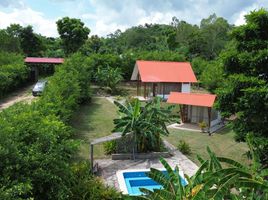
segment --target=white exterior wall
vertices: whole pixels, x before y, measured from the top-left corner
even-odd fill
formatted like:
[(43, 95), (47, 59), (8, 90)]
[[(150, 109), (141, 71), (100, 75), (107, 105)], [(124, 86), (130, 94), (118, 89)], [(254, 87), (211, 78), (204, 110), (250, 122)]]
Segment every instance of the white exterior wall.
[(221, 117), (220, 112), (216, 111), (218, 112), (217, 115), (217, 119), (216, 119), (212, 121), (211, 122), (211, 127), (215, 125), (220, 123), (221, 121)]
[(190, 93), (191, 89), (191, 84), (189, 83), (182, 83), (182, 85), (181, 92), (184, 93)]

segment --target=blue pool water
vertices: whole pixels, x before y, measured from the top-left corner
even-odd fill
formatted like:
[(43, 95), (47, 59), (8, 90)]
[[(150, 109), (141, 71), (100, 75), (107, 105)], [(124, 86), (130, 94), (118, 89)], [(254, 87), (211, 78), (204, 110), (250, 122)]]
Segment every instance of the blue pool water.
[[(146, 175), (146, 172), (124, 172), (123, 175), (127, 188), (129, 196), (130, 195), (142, 195), (142, 192), (138, 189), (141, 188), (145, 188), (151, 190), (156, 189), (160, 189), (163, 187), (154, 181)], [(185, 180), (183, 178), (182, 180), (182, 184), (185, 185), (187, 184)], [(161, 171), (166, 175), (167, 175), (167, 172), (165, 171)]]

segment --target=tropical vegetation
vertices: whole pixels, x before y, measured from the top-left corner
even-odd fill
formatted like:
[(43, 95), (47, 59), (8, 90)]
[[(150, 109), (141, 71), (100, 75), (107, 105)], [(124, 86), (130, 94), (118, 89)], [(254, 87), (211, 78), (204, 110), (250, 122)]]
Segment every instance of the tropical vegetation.
[[(91, 175), (87, 162), (80, 162), (76, 159), (80, 143), (73, 129), (72, 118), (82, 103), (90, 103), (92, 96), (91, 84), (109, 88), (111, 94), (117, 93), (119, 83), (130, 78), (136, 60), (183, 61), (191, 62), (199, 81), (199, 86), (217, 94), (218, 102), (216, 106), (225, 118), (230, 118), (231, 127), (237, 141), (248, 141), (249, 147), (248, 155), (252, 162), (249, 167), (231, 159), (218, 156), (208, 148), (209, 159), (200, 159), (200, 168), (194, 176), (186, 177), (188, 182), (186, 186), (182, 185), (178, 167), (174, 172), (165, 161), (161, 160), (169, 175), (165, 176), (155, 169), (150, 170), (149, 176), (164, 186), (162, 190), (150, 191), (143, 189), (146, 196), (136, 198), (151, 199), (267, 199), (267, 185), (268, 141), (267, 137), (268, 89), (267, 81), (268, 41), (268, 11), (261, 8), (246, 15), (246, 23), (238, 27), (231, 25), (225, 19), (214, 14), (200, 21), (200, 25), (194, 25), (174, 17), (169, 25), (157, 24), (148, 24), (132, 27), (124, 31), (118, 30), (106, 37), (100, 37), (96, 35), (88, 36), (90, 31), (80, 19), (65, 17), (56, 21), (60, 37), (54, 38), (35, 33), (33, 27), (14, 24), (0, 31), (0, 97), (7, 95), (14, 89), (22, 86), (28, 79), (30, 68), (24, 64), (24, 57), (29, 56), (56, 57), (65, 57), (65, 63), (56, 69), (54, 75), (48, 78), (49, 83), (42, 97), (30, 104), (19, 103), (0, 112), (0, 199), (122, 199), (121, 194), (103, 184), (101, 180)], [(115, 130), (122, 132), (124, 137), (128, 132), (134, 136), (134, 147), (137, 152), (159, 151), (162, 143), (161, 137), (169, 135), (169, 131), (166, 126), (170, 121), (171, 107), (163, 107), (157, 98), (143, 106), (138, 100), (130, 100), (123, 104), (115, 102), (121, 116), (114, 120)], [(180, 149), (189, 149), (185, 143), (181, 142)], [(114, 148), (113, 144), (107, 147), (110, 153)]]
[(162, 144), (161, 135), (168, 135), (169, 132), (165, 124), (171, 121), (171, 113), (172, 105), (165, 108), (161, 107), (161, 103), (160, 98), (156, 98), (146, 104), (143, 108), (140, 101), (137, 98), (125, 104), (119, 103), (115, 101), (115, 104), (118, 108), (121, 115), (120, 119), (114, 119), (115, 126), (114, 130), (122, 132), (123, 136), (129, 133), (134, 134), (134, 147), (138, 152), (159, 151)]
[[(164, 159), (160, 159), (168, 174), (166, 175), (161, 171), (157, 169), (151, 168), (148, 176), (160, 184), (164, 188), (151, 190), (144, 188), (139, 189), (144, 193), (144, 196), (134, 197), (131, 199), (152, 199), (156, 200), (160, 199), (189, 200), (222, 199), (268, 199), (268, 182), (266, 178), (268, 174), (268, 171), (263, 169), (260, 164), (258, 154), (253, 150), (252, 143), (252, 138), (249, 134), (247, 138), (250, 150), (250, 155), (252, 159), (252, 166), (245, 166), (231, 159), (223, 157), (218, 157), (208, 147), (207, 151), (210, 156), (208, 160), (205, 160), (200, 157), (199, 158), (201, 165), (197, 172), (191, 177), (184, 175), (187, 182), (184, 181), (179, 172), (179, 168), (172, 169)], [(223, 167), (223, 163), (228, 164), (228, 167)]]
[(2, 97), (18, 87), (20, 87), (27, 81), (28, 77), (29, 70), (25, 64), (22, 56), (15, 53), (10, 53), (2, 51), (2, 53), (0, 50), (0, 97)]

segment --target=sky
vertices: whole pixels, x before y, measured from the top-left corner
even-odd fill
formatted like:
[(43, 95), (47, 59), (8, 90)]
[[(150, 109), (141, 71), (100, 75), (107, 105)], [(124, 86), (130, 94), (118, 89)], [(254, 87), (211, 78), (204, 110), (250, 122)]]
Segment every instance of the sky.
[(214, 13), (218, 16), (223, 17), (228, 20), (230, 24), (240, 25), (244, 23), (244, 15), (255, 9), (264, 8), (268, 9), (268, 0), (0, 0), (0, 28), (5, 28), (12, 23), (18, 23), (23, 26), (32, 25), (35, 32), (39, 33), (46, 36), (53, 37), (58, 36), (56, 24), (55, 22), (59, 19), (66, 16), (81, 19), (91, 31), (90, 35), (106, 36), (114, 32), (119, 29), (123, 31), (131, 26), (142, 25), (146, 23), (153, 23), (170, 24), (173, 16), (190, 23), (199, 25), (201, 19), (205, 18)]

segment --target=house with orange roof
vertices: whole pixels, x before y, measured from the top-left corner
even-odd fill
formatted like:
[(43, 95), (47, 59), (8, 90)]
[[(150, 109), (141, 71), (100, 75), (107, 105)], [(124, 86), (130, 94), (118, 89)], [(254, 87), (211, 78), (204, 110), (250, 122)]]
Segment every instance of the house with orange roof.
[(155, 61), (143, 61), (137, 60), (131, 78), (132, 81), (137, 81), (137, 96), (142, 96), (141, 91), (142, 86), (143, 88), (143, 97), (146, 99), (151, 97), (160, 96), (166, 99), (172, 91), (183, 92), (189, 93), (191, 89), (191, 83), (196, 83), (197, 80), (191, 66), (189, 62), (177, 62)]
[[(145, 100), (152, 98), (150, 97), (160, 96), (169, 103), (178, 104), (180, 105), (180, 111), (181, 119), (182, 123), (195, 123), (206, 122), (208, 132), (215, 129), (217, 125), (221, 124), (222, 120), (219, 112), (212, 108), (216, 99), (216, 95), (211, 94), (207, 94), (191, 93), (191, 84), (196, 83), (197, 80), (191, 66), (190, 62), (177, 62), (155, 61), (136, 61), (136, 63), (132, 75), (131, 80), (137, 81), (137, 96), (140, 97), (142, 93)], [(141, 90), (143, 86), (143, 93)]]

